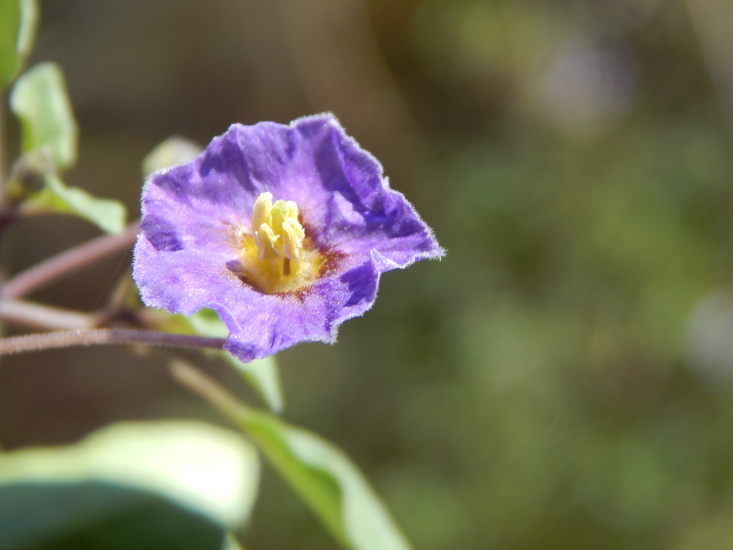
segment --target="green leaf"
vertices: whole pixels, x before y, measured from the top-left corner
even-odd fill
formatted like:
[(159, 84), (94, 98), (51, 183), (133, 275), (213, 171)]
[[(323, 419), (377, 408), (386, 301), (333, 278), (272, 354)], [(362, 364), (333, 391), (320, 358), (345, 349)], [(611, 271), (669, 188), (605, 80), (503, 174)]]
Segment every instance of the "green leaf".
[(47, 211), (73, 214), (83, 218), (98, 226), (105, 232), (117, 234), (123, 232), (126, 226), (126, 210), (123, 204), (116, 200), (96, 198), (80, 188), (68, 187), (54, 174), (47, 174), (44, 179), (44, 186), (42, 190), (32, 195), (24, 206), (29, 211)]
[(211, 517), (223, 525), (235, 526), (240, 524), (248, 517), (256, 494), (259, 471), (257, 455), (252, 446), (237, 433), (200, 422), (171, 420), (151, 422), (128, 422), (115, 424), (92, 434), (79, 443), (68, 446), (25, 449), (0, 455), (0, 484), (15, 482), (44, 482), (99, 481), (115, 483), (148, 491), (163, 496)]
[[(0, 455), (0, 547), (25, 547), (38, 538), (71, 536), (80, 525), (103, 523), (110, 518), (126, 516), (142, 507), (159, 511), (162, 500), (194, 513), (218, 526), (218, 532), (239, 526), (249, 517), (256, 494), (259, 475), (259, 461), (253, 446), (236, 433), (199, 422), (183, 421), (161, 421), (146, 423), (121, 423), (96, 432), (77, 444), (63, 447), (25, 449)], [(139, 525), (145, 518), (137, 517), (138, 531), (142, 529)], [(125, 530), (133, 529), (135, 525), (126, 525)]]
[(154, 172), (177, 165), (189, 162), (197, 157), (203, 150), (201, 146), (193, 142), (177, 136), (172, 136), (154, 148), (144, 159), (142, 163), (143, 174), (146, 176)]
[[(226, 351), (214, 351), (235, 368), (255, 390), (273, 412), (280, 414), (284, 411), (284, 398), (281, 386), (278, 365), (274, 356), (252, 361), (248, 363), (244, 363)], [(217, 338), (227, 338), (228, 330), (214, 310), (206, 308), (187, 318), (188, 322), (196, 334)]]
[(269, 414), (245, 408), (239, 420), (244, 430), (261, 449), (269, 460), (315, 512), (342, 546), (350, 550), (410, 550), (410, 545), (366, 480), (343, 452), (311, 432), (292, 426)]
[(72, 165), (76, 160), (78, 133), (70, 102), (67, 95), (62, 72), (55, 63), (42, 63), (29, 70), (18, 79), (12, 91), (10, 101), (12, 110), (20, 118), (22, 129), (22, 146), (26, 163), (32, 171), (43, 176), (43, 189), (31, 195), (24, 207), (29, 211), (49, 211), (75, 214), (84, 218), (110, 233), (120, 233), (124, 230), (126, 214), (124, 206), (117, 201), (97, 198), (81, 189), (66, 186), (55, 173)]
[(203, 548), (219, 549), (224, 537), (224, 528), (209, 518), (152, 493), (112, 483), (94, 481), (44, 482), (29, 481), (0, 484), (0, 547), (66, 550), (107, 548), (146, 550), (199, 550)]
[(25, 59), (32, 49), (38, 17), (38, 8), (36, 0), (1, 0), (0, 5), (0, 89), (4, 87), (17, 75)]
[(25, 153), (36, 153), (48, 158), (57, 171), (70, 167), (76, 160), (78, 133), (61, 69), (55, 63), (47, 62), (37, 65), (22, 75), (17, 81), (11, 93), (10, 102), (11, 110), (20, 118), (22, 129), (22, 148)]
[(214, 338), (226, 338), (229, 332), (227, 328), (213, 309), (207, 308), (203, 308), (193, 315), (185, 318), (195, 334)]

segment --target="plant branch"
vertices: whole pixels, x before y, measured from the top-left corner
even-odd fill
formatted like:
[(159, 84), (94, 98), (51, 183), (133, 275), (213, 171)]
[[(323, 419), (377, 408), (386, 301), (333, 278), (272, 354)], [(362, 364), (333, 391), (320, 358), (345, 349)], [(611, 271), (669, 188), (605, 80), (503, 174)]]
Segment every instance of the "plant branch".
[(6, 136), (5, 134), (6, 130), (5, 123), (6, 119), (5, 100), (6, 98), (4, 94), (0, 94), (0, 193), (4, 193), (6, 183), (6, 161), (5, 140)]
[(224, 343), (225, 339), (210, 338), (191, 335), (124, 329), (95, 329), (89, 330), (54, 331), (0, 339), (0, 356), (12, 354), (76, 346), (144, 344), (164, 346), (181, 347), (212, 348), (221, 349)]
[(241, 418), (248, 412), (248, 407), (237, 399), (216, 381), (201, 370), (190, 363), (179, 358), (170, 361), (169, 368), (172, 377), (180, 384), (210, 404), (237, 425), (241, 425)]
[(139, 230), (139, 221), (131, 223), (120, 235), (105, 235), (67, 250), (36, 265), (16, 275), (4, 283), (0, 289), (0, 298), (20, 298), (60, 278), (132, 245)]
[(0, 299), (0, 320), (26, 327), (49, 330), (70, 329), (90, 329), (100, 326), (106, 320), (104, 312), (88, 314), (19, 300), (6, 300)]

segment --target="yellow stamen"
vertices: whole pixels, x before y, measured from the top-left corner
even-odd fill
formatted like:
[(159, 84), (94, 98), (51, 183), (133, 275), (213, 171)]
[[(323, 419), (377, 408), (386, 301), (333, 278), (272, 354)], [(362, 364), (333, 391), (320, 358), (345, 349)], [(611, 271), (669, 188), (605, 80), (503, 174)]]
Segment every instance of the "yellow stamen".
[(283, 241), (282, 246), (285, 257), (289, 259), (298, 259), (304, 237), (304, 233), (300, 224), (295, 224), (289, 219), (282, 223), (282, 231)]
[(298, 219), (299, 211), (295, 202), (279, 200), (274, 203), (272, 193), (266, 192), (259, 195), (253, 206), (251, 232), (245, 233), (244, 238), (240, 276), (257, 289), (267, 294), (296, 290), (308, 285), (317, 277), (324, 260), (317, 250), (309, 250), (305, 248), (306, 238), (305, 230)]
[(262, 224), (270, 224), (270, 213), (272, 209), (272, 193), (266, 192), (259, 195), (253, 208), (252, 223), (252, 229), (259, 229)]
[(280, 237), (274, 233), (273, 229), (267, 224), (263, 223), (260, 227), (254, 234), (255, 241), (259, 251), (259, 258), (267, 260), (276, 260), (280, 255), (278, 249), (278, 241)]

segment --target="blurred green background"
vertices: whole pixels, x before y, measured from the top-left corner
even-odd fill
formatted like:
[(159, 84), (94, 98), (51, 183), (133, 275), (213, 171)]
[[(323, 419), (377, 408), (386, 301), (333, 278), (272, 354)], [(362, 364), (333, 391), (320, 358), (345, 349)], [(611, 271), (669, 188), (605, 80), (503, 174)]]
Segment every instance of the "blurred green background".
[[(344, 448), (372, 481), (418, 549), (659, 549), (702, 550), (733, 548), (733, 142), (733, 3), (723, 0), (461, 0), (45, 0), (33, 62), (53, 59), (63, 67), (81, 130), (80, 163), (67, 176), (68, 183), (124, 201), (132, 213), (139, 212), (140, 160), (158, 143), (174, 133), (204, 144), (235, 122), (281, 121), (327, 110), (337, 114), (349, 134), (381, 160), (394, 188), (407, 194), (448, 252), (445, 259), (385, 274), (374, 310), (342, 327), (338, 345), (303, 344), (281, 354), (288, 420), (311, 428)], [(0, 371), (0, 441), (5, 448), (67, 443), (115, 420), (184, 417), (222, 420), (169, 381), (162, 364), (116, 349), (75, 350), (7, 358)], [(243, 539), (248, 550), (321, 550), (337, 548), (307, 509), (270, 470), (266, 470), (252, 524)], [(98, 233), (82, 220), (52, 217), (23, 224), (11, 233), (7, 254), (11, 274)], [(130, 257), (112, 259), (35, 294), (33, 298), (66, 307), (96, 308)], [(208, 366), (241, 395), (256, 400), (236, 377), (215, 364)], [(12, 145), (18, 124), (9, 119), (8, 142)]]

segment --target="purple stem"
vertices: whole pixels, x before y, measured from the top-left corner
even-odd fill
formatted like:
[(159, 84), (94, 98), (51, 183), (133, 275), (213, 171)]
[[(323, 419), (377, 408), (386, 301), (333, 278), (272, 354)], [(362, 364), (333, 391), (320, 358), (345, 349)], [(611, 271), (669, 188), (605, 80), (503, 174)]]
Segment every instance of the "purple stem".
[(0, 288), (0, 298), (20, 298), (60, 278), (116, 252), (130, 247), (134, 242), (139, 229), (139, 220), (129, 225), (124, 232), (118, 235), (105, 235), (70, 249), (37, 264), (6, 281)]
[(0, 356), (12, 354), (76, 346), (145, 344), (178, 347), (215, 348), (221, 349), (226, 340), (190, 335), (166, 333), (160, 332), (120, 329), (94, 329), (92, 330), (76, 330), (39, 333), (0, 339)]

